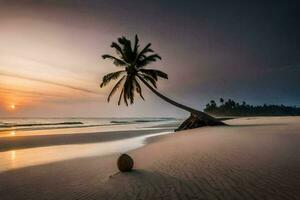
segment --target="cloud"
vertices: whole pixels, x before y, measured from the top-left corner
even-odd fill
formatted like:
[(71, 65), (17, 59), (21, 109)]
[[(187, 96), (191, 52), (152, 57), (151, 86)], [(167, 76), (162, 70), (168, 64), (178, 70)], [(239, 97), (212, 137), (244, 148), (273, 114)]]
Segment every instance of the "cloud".
[(57, 86), (66, 88), (83, 92), (88, 93), (94, 94), (96, 95), (100, 95), (100, 94), (94, 91), (87, 89), (74, 86), (65, 84), (64, 83), (60, 83), (52, 81), (39, 79), (37, 78), (33, 78), (20, 75), (18, 75), (10, 73), (0, 72), (0, 76), (4, 76), (16, 78), (21, 79), (32, 81), (43, 83), (44, 83)]
[(48, 94), (39, 92), (28, 91), (22, 90), (13, 89), (1, 88), (0, 86), (0, 94), (4, 94), (19, 93), (26, 96), (41, 96), (52, 97), (59, 98), (63, 98), (66, 96), (52, 94)]

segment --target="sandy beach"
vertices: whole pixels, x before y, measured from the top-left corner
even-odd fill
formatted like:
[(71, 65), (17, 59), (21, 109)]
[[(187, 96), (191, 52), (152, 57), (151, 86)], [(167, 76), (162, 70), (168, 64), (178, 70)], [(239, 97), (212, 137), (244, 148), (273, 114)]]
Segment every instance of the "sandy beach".
[[(148, 144), (129, 153), (135, 160), (135, 170), (128, 173), (118, 173), (115, 162), (120, 154), (114, 154), (103, 156), (93, 156), (84, 158), (61, 161), (9, 170), (0, 173), (0, 200), (37, 199), (151, 199), (270, 199), (274, 200), (281, 199), (295, 200), (300, 198), (300, 153), (299, 149), (300, 139), (300, 117), (253, 117), (236, 119), (225, 121), (232, 126), (220, 127), (206, 127), (164, 135), (157, 138), (147, 138)], [(25, 143), (25, 148), (35, 146), (24, 138), (18, 140), (19, 148)], [(57, 144), (55, 139), (51, 139), (52, 143)]]
[(206, 1), (192, 0), (188, 1), (138, 0), (123, 1), (117, 0), (0, 0), (0, 200), (300, 200), (300, 91), (300, 50), (300, 1)]

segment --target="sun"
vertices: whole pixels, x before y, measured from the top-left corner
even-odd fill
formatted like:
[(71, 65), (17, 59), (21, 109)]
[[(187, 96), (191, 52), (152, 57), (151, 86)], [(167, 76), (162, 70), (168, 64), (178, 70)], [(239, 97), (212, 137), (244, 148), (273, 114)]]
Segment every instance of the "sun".
[(13, 104), (9, 106), (11, 107), (10, 108), (13, 110), (17, 107)]

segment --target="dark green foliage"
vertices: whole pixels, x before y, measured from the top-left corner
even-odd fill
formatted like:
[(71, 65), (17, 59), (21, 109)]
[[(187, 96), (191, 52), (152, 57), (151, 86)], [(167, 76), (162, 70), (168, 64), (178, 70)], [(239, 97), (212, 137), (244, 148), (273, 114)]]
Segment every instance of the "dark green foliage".
[(112, 95), (121, 87), (121, 92), (119, 97), (118, 104), (120, 106), (122, 98), (126, 105), (134, 103), (134, 96), (137, 92), (141, 98), (144, 99), (139, 81), (145, 81), (151, 84), (156, 88), (156, 83), (158, 80), (158, 78), (168, 79), (168, 75), (160, 70), (149, 69), (145, 69), (146, 66), (158, 60), (161, 60), (161, 57), (157, 54), (150, 54), (154, 52), (150, 47), (151, 43), (147, 44), (141, 51), (140, 49), (138, 36), (136, 34), (133, 46), (130, 40), (125, 37), (118, 38), (118, 43), (114, 42), (110, 46), (115, 49), (117, 56), (114, 56), (106, 54), (102, 55), (102, 59), (108, 59), (112, 60), (114, 64), (118, 67), (123, 67), (124, 69), (120, 71), (110, 73), (104, 76), (100, 85), (100, 87), (104, 87), (113, 80), (119, 79), (115, 86), (113, 88), (109, 95), (107, 100), (110, 101)]
[(229, 101), (224, 102), (223, 98), (220, 98), (220, 101), (221, 105), (217, 105), (214, 100), (212, 100), (207, 104), (205, 109), (203, 110), (207, 113), (218, 116), (293, 116), (300, 115), (300, 108), (298, 107), (287, 106), (281, 105), (259, 105), (255, 106), (246, 104), (244, 101), (240, 104), (230, 99), (227, 100)]

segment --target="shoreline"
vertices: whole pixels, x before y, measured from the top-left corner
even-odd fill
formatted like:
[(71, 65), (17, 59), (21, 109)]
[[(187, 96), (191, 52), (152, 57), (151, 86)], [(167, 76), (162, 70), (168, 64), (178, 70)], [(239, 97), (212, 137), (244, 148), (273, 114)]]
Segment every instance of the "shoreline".
[(105, 142), (115, 141), (149, 135), (152, 134), (157, 134), (163, 132), (169, 132), (173, 130), (169, 128), (160, 128), (162, 129), (138, 130), (117, 131), (95, 132), (85, 133), (67, 134), (45, 135), (38, 135), (7, 137), (2, 137), (0, 141), (0, 152), (15, 150), (33, 148), (40, 147), (44, 147), (64, 145), (85, 144), (89, 144)]
[(170, 134), (174, 131), (169, 128), (162, 127), (160, 128), (145, 128), (133, 130), (116, 130), (97, 132), (87, 132), (87, 129), (80, 129), (81, 133), (65, 134), (58, 129), (55, 135), (50, 133), (38, 134), (25, 132), (23, 136), (19, 131), (18, 136), (12, 135), (0, 138), (0, 173), (11, 170), (16, 170), (27, 167), (46, 164), (60, 161), (84, 158), (86, 157), (103, 156), (109, 155), (117, 153), (125, 152), (142, 147), (147, 144), (147, 138), (152, 137), (157, 137), (160, 135)]

